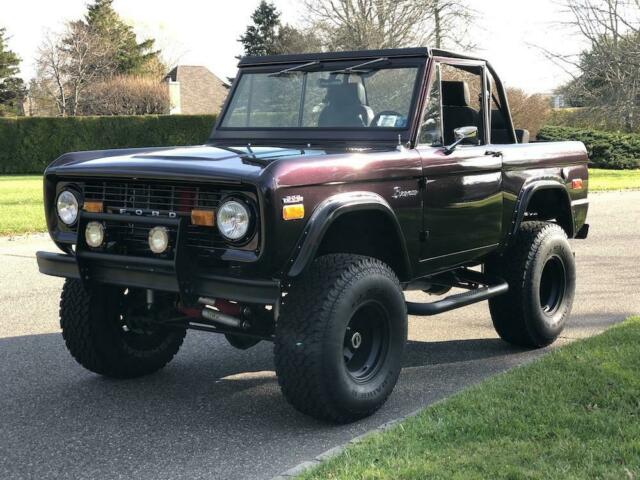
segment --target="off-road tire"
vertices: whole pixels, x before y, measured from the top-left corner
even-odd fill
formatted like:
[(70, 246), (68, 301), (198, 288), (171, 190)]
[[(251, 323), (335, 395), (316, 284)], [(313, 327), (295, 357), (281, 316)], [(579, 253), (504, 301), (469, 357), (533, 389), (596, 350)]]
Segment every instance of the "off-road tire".
[[(300, 279), (293, 284), (285, 297), (277, 322), (274, 352), (276, 371), (281, 389), (287, 401), (299, 411), (321, 420), (339, 423), (347, 423), (371, 415), (383, 405), (395, 386), (401, 369), (402, 355), (407, 336), (407, 316), (405, 300), (398, 279), (391, 268), (379, 260), (363, 256), (347, 254), (333, 254), (317, 258)], [(360, 347), (356, 346), (358, 335), (361, 340)], [(384, 344), (374, 340), (384, 338)]]
[(60, 321), (63, 337), (68, 349), (77, 362), (87, 369), (98, 374), (115, 378), (134, 378), (152, 373), (162, 368), (174, 357), (183, 342), (187, 330), (154, 328), (153, 333), (148, 336), (130, 331), (125, 331), (119, 321), (119, 314), (115, 311), (118, 295), (123, 293), (121, 288), (103, 285), (88, 292), (80, 281), (73, 279), (66, 279), (63, 289), (60, 304)]
[(519, 229), (513, 243), (502, 256), (487, 263), (485, 267), (487, 272), (505, 279), (509, 285), (509, 292), (489, 300), (490, 311), (494, 326), (500, 337), (511, 344), (532, 348), (539, 348), (549, 345), (561, 334), (571, 310), (575, 292), (576, 273), (574, 256), (566, 234), (560, 226), (551, 222), (532, 221), (523, 223)]

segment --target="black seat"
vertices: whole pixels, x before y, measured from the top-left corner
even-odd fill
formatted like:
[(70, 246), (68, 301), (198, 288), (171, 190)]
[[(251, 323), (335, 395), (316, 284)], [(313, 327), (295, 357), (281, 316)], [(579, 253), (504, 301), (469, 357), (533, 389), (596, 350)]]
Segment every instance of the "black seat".
[(360, 83), (341, 83), (328, 86), (326, 100), (327, 104), (320, 114), (318, 122), (318, 127), (365, 127), (369, 126), (374, 116), (373, 111), (370, 107), (366, 105), (366, 98), (364, 86)]
[[(476, 126), (479, 128), (478, 133), (478, 138), (482, 138), (479, 123), (479, 115), (477, 111), (469, 106), (470, 102), (470, 98), (469, 89), (467, 83), (463, 81), (442, 81), (442, 102), (445, 144), (452, 144), (455, 140), (454, 130), (461, 127), (468, 126)], [(474, 144), (477, 140), (471, 140)]]
[(491, 142), (494, 144), (508, 144), (512, 143), (512, 141), (508, 131), (504, 117), (501, 111), (496, 109), (492, 109), (491, 114)]
[[(501, 111), (494, 108), (491, 112), (491, 142), (494, 144), (509, 144), (513, 143), (511, 137), (507, 128), (507, 124)], [(529, 143), (529, 134), (528, 130), (520, 129), (516, 129), (514, 130), (516, 137), (517, 143)]]

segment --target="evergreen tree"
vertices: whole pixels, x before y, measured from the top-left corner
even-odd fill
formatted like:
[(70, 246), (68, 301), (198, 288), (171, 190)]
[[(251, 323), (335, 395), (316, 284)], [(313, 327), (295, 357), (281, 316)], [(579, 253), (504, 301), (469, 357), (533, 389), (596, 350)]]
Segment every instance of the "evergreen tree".
[(138, 43), (135, 33), (130, 25), (126, 24), (112, 6), (113, 0), (95, 0), (93, 4), (88, 5), (85, 20), (87, 26), (107, 44), (112, 48), (115, 56), (114, 67), (115, 73), (122, 74), (146, 74), (151, 65), (155, 69), (160, 61), (158, 51), (154, 49), (155, 40), (151, 39)]
[(14, 52), (8, 49), (4, 28), (0, 28), (0, 116), (6, 114), (16, 114), (21, 113), (21, 104), (25, 94), (25, 89), (23, 80), (18, 77), (20, 59)]
[(251, 16), (252, 24), (247, 27), (244, 35), (239, 38), (239, 42), (243, 44), (244, 54), (253, 56), (260, 55), (270, 55), (279, 53), (277, 46), (278, 31), (280, 24), (280, 14), (273, 3), (269, 3), (265, 0), (262, 0)]

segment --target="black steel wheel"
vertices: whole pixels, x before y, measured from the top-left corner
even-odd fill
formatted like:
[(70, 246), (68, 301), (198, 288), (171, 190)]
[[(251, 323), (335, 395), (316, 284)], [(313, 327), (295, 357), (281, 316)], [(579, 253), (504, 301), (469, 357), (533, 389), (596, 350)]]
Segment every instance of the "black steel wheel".
[(490, 310), (495, 329), (502, 339), (515, 345), (537, 348), (551, 344), (562, 332), (571, 310), (575, 292), (575, 260), (566, 234), (561, 227), (553, 223), (536, 221), (522, 223), (514, 242), (504, 255), (487, 263), (485, 267), (488, 273), (504, 278), (509, 284), (509, 291), (505, 294), (489, 300)]
[(354, 313), (346, 329), (343, 344), (343, 353), (345, 365), (348, 374), (357, 382), (365, 382), (377, 374), (387, 355), (390, 333), (390, 322), (387, 311), (376, 301), (372, 301), (362, 304)]
[(275, 349), (275, 361), (279, 384), (286, 399), (298, 410), (319, 419), (340, 423), (350, 422), (372, 414), (383, 405), (395, 386), (400, 372), (402, 355), (407, 335), (407, 312), (402, 289), (392, 269), (377, 259), (356, 255), (334, 254), (317, 258), (302, 278), (293, 284), (284, 301), (276, 326)]
[(539, 291), (540, 305), (545, 315), (552, 317), (562, 305), (565, 295), (567, 284), (567, 279), (566, 268), (562, 259), (557, 255), (552, 255), (547, 260), (543, 267), (541, 277)]

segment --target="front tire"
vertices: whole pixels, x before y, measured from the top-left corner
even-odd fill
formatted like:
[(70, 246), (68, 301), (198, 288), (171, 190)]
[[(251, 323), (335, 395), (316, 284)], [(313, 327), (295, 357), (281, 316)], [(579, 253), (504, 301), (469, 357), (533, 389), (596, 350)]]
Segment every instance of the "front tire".
[(518, 232), (513, 245), (499, 258), (487, 263), (486, 272), (503, 278), (509, 283), (509, 290), (506, 294), (490, 299), (489, 304), (491, 315), (495, 329), (502, 339), (515, 345), (533, 348), (539, 348), (549, 345), (561, 334), (571, 310), (575, 293), (576, 270), (574, 257), (564, 229), (550, 222), (531, 221), (523, 223)]
[(372, 414), (382, 406), (394, 388), (401, 369), (402, 354), (407, 337), (407, 317), (405, 300), (398, 280), (391, 268), (377, 259), (356, 255), (334, 254), (317, 258), (301, 279), (294, 284), (284, 299), (281, 312), (276, 324), (275, 355), (276, 374), (284, 396), (296, 409), (318, 419), (339, 423), (351, 422)]
[(130, 328), (126, 322), (129, 310), (126, 306), (128, 299), (130, 304), (138, 292), (117, 287), (102, 285), (87, 291), (79, 280), (67, 279), (63, 288), (60, 305), (60, 321), (63, 337), (68, 349), (77, 362), (87, 369), (98, 374), (115, 378), (132, 378), (150, 374), (164, 367), (174, 356), (181, 346), (186, 333), (185, 329), (166, 328), (159, 326), (147, 326), (136, 329)]

